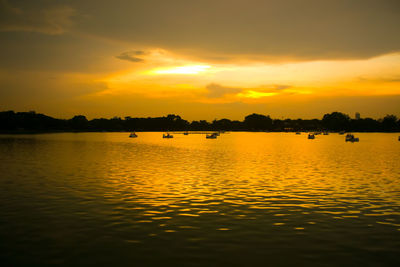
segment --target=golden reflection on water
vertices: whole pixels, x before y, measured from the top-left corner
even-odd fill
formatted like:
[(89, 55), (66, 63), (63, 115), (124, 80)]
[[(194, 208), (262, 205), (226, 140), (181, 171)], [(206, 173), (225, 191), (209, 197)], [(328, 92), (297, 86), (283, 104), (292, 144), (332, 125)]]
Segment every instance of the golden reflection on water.
[[(0, 236), (13, 248), (9, 253), (18, 257), (16, 251), (23, 251), (26, 256), (31, 250), (50, 251), (49, 247), (37, 245), (37, 241), (56, 240), (51, 247), (53, 255), (62, 255), (59, 251), (73, 251), (71, 244), (86, 244), (76, 253), (95, 253), (95, 258), (103, 257), (89, 247), (115, 247), (114, 252), (104, 257), (129, 258), (131, 254), (144, 260), (154, 259), (153, 252), (158, 251), (158, 258), (162, 260), (165, 250), (176, 248), (174, 256), (194, 258), (201, 254), (206, 259), (222, 254), (228, 261), (238, 255), (251, 260), (266, 254), (280, 262), (284, 254), (308, 248), (312, 259), (329, 251), (333, 253), (347, 253), (350, 247), (362, 259), (369, 257), (372, 245), (378, 240), (382, 251), (389, 252), (400, 245), (400, 164), (400, 145), (395, 134), (356, 133), (360, 143), (346, 143), (342, 135), (317, 136), (315, 140), (308, 140), (306, 136), (292, 133), (226, 133), (215, 139), (206, 139), (203, 134), (175, 135), (173, 139), (162, 139), (162, 133), (138, 133), (138, 138), (129, 138), (127, 133), (84, 133), (80, 134), (55, 134), (0, 137), (0, 184), (2, 191), (0, 195)], [(133, 250), (118, 249), (121, 242)], [(22, 244), (30, 244), (27, 249), (18, 250)], [(304, 258), (302, 262), (307, 265), (310, 258)], [(70, 259), (81, 257), (73, 254)], [(242, 251), (249, 248), (247, 254)]]
[[(231, 207), (230, 216), (235, 215), (235, 219), (246, 218), (253, 218), (262, 210), (268, 211), (273, 217), (287, 217), (298, 211), (328, 214), (335, 218), (356, 218), (363, 216), (399, 215), (398, 207), (400, 187), (396, 179), (400, 173), (400, 167), (396, 164), (400, 149), (392, 147), (397, 144), (394, 136), (389, 137), (381, 134), (359, 134), (361, 142), (355, 144), (343, 142), (344, 137), (339, 135), (319, 136), (314, 140), (309, 140), (303, 135), (298, 136), (288, 133), (225, 133), (215, 140), (205, 139), (203, 135), (175, 135), (175, 139), (162, 139), (159, 133), (141, 133), (137, 139), (127, 139), (125, 135), (117, 134), (108, 137), (116, 143), (111, 147), (107, 147), (106, 166), (101, 174), (108, 188), (107, 197), (111, 199), (122, 199), (155, 207), (162, 214), (172, 214), (176, 216), (198, 217), (210, 213), (224, 213), (223, 205)], [(171, 219), (171, 216), (154, 216), (155, 211), (146, 211), (142, 214), (152, 220)], [(383, 208), (382, 203), (387, 203), (395, 208)], [(379, 204), (375, 205), (375, 199)]]

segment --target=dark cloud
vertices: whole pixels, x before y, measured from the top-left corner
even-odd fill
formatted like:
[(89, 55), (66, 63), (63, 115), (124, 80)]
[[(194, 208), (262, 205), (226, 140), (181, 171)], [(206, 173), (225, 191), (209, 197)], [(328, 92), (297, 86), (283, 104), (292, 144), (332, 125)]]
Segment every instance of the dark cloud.
[(22, 1), (15, 2), (18, 4), (17, 6), (14, 2), (10, 2), (6, 0), (0, 0), (0, 31), (17, 32), (21, 31), (24, 32), (35, 32), (53, 35), (64, 33), (72, 24), (72, 18), (76, 13), (74, 9), (65, 5), (54, 5), (54, 2), (50, 5), (42, 7), (42, 4), (49, 3), (46, 1), (37, 1), (35, 6), (26, 4)]
[[(400, 0), (325, 0), (263, 0), (218, 0), (187, 1), (173, 0), (168, 1), (158, 0), (137, 1), (115, 0), (112, 4), (105, 0), (88, 1), (74, 0), (60, 0), (56, 1), (44, 0), (22, 0), (14, 1), (0, 0), (0, 31), (20, 31), (37, 32), (54, 35), (63, 33), (68, 30), (80, 35), (95, 37), (99, 40), (108, 40), (154, 48), (161, 48), (198, 59), (217, 61), (227, 61), (244, 59), (277, 62), (299, 60), (319, 60), (368, 58), (388, 53), (400, 51)], [(140, 57), (120, 54), (121, 59), (139, 62)]]
[(208, 91), (208, 97), (211, 98), (218, 98), (228, 94), (233, 94), (238, 93), (242, 91), (242, 89), (238, 88), (236, 88), (224, 87), (219, 84), (213, 83), (210, 84), (206, 86), (206, 88)]
[(115, 39), (153, 47), (159, 47), (196, 57), (213, 58), (217, 60), (240, 56), (269, 61), (335, 59), (368, 58), (383, 54), (400, 51), (400, 35), (397, 31), (400, 27), (400, 0), (328, 0), (324, 1), (318, 0), (251, 0), (245, 1), (239, 0), (165, 1), (161, 0), (135, 1), (118, 0), (110, 6), (109, 1), (96, 1), (96, 9), (90, 1), (75, 2), (81, 11), (90, 15), (87, 20), (81, 21), (80, 30), (115, 40)]
[(115, 57), (122, 60), (132, 61), (130, 62), (143, 62), (144, 60), (142, 58), (136, 57), (139, 56), (147, 54), (143, 51), (127, 51), (122, 53), (119, 55)]
[(27, 70), (40, 71), (75, 72), (91, 73), (98, 72), (109, 72), (118, 70), (113, 64), (109, 64), (116, 51), (123, 51), (123, 48), (114, 42), (101, 42), (94, 38), (82, 38), (78, 36), (67, 34), (56, 35), (42, 34), (36, 34), (21, 32), (0, 32), (0, 70), (3, 69), (15, 71)]

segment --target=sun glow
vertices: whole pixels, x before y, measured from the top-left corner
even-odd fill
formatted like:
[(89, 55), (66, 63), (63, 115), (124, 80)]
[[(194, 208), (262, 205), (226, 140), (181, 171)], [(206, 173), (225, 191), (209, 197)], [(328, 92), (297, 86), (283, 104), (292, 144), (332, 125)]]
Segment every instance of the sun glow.
[(328, 98), (350, 96), (379, 96), (398, 95), (399, 91), (398, 65), (400, 54), (389, 55), (365, 60), (339, 61), (295, 62), (275, 65), (257, 62), (250, 62), (239, 64), (222, 64), (217, 62), (191, 61), (185, 58), (169, 56), (167, 52), (160, 54), (148, 54), (146, 60), (123, 71), (112, 73), (104, 78), (96, 79), (97, 84), (103, 88), (88, 94), (89, 98), (102, 97), (142, 97), (146, 99), (175, 99), (183, 102), (215, 104), (244, 102), (249, 103), (276, 103), (283, 99), (288, 99), (292, 101), (312, 101), (308, 99), (321, 97)]
[(279, 94), (275, 92), (261, 92), (250, 90), (248, 91), (242, 92), (236, 95), (239, 97), (250, 98), (256, 98), (254, 99), (265, 97), (273, 96)]
[(189, 66), (185, 66), (173, 67), (169, 68), (157, 69), (150, 71), (150, 74), (162, 74), (160, 75), (167, 74), (176, 74), (191, 75), (196, 74), (203, 73), (207, 71), (212, 67), (208, 65), (187, 65)]

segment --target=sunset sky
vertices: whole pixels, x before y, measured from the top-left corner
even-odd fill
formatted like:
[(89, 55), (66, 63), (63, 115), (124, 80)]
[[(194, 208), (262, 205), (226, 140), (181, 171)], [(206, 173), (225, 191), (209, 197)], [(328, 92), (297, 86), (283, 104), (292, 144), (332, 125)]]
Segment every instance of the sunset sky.
[(145, 117), (178, 114), (188, 120), (224, 118), (241, 119), (251, 113), (269, 114), (274, 118), (320, 118), (327, 112), (341, 111), (353, 116), (356, 111), (363, 117), (379, 118), (391, 113), (400, 117), (400, 1), (396, 0), (263, 0), (203, 0), (199, 1), (157, 0), (136, 1), (128, 0), (65, 1), (61, 0), (0, 0), (0, 110), (35, 111), (59, 118), (68, 118), (81, 113), (89, 118), (121, 116)]

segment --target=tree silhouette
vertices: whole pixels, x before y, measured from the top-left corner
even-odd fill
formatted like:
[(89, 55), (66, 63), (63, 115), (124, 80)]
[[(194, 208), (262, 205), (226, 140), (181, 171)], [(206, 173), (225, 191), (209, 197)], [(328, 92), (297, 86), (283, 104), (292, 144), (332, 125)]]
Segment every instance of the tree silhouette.
[(336, 131), (347, 130), (349, 127), (350, 117), (347, 115), (340, 112), (332, 112), (332, 113), (324, 115), (322, 121), (323, 126), (327, 129)]
[(270, 130), (272, 127), (272, 123), (273, 123), (272, 119), (268, 116), (253, 113), (253, 114), (246, 116), (244, 122), (246, 129), (259, 130)]
[(296, 131), (301, 130), (314, 131), (323, 129), (333, 131), (339, 131), (344, 130), (366, 132), (380, 131), (391, 132), (400, 131), (400, 121), (395, 115), (386, 115), (384, 118), (377, 120), (370, 118), (355, 120), (351, 120), (348, 115), (338, 112), (334, 112), (324, 115), (322, 120), (315, 119), (307, 120), (298, 119), (294, 120), (288, 119), (283, 120), (277, 119), (272, 119), (268, 116), (259, 114), (252, 114), (245, 117), (243, 121), (232, 121), (228, 119), (217, 119), (210, 123), (205, 120), (195, 121), (189, 122), (183, 119), (179, 115), (171, 114), (163, 117), (147, 118), (136, 118), (128, 116), (123, 119), (119, 117), (114, 117), (110, 119), (100, 118), (89, 120), (84, 115), (78, 115), (68, 120), (54, 118), (34, 112), (23, 112), (5, 111), (0, 113), (0, 132), (5, 133), (25, 133), (48, 132), (57, 132), (72, 131), (76, 132), (89, 131), (201, 131), (217, 130), (236, 131), (258, 131), (262, 130), (277, 131)]
[(72, 129), (78, 131), (83, 131), (88, 129), (88, 121), (86, 117), (82, 115), (76, 115), (78, 116), (74, 116), (70, 121), (70, 124)]
[(387, 115), (383, 118), (382, 122), (382, 126), (384, 131), (388, 131), (391, 132), (396, 131), (396, 130), (398, 127), (397, 121), (398, 121), (397, 117), (394, 115)]

